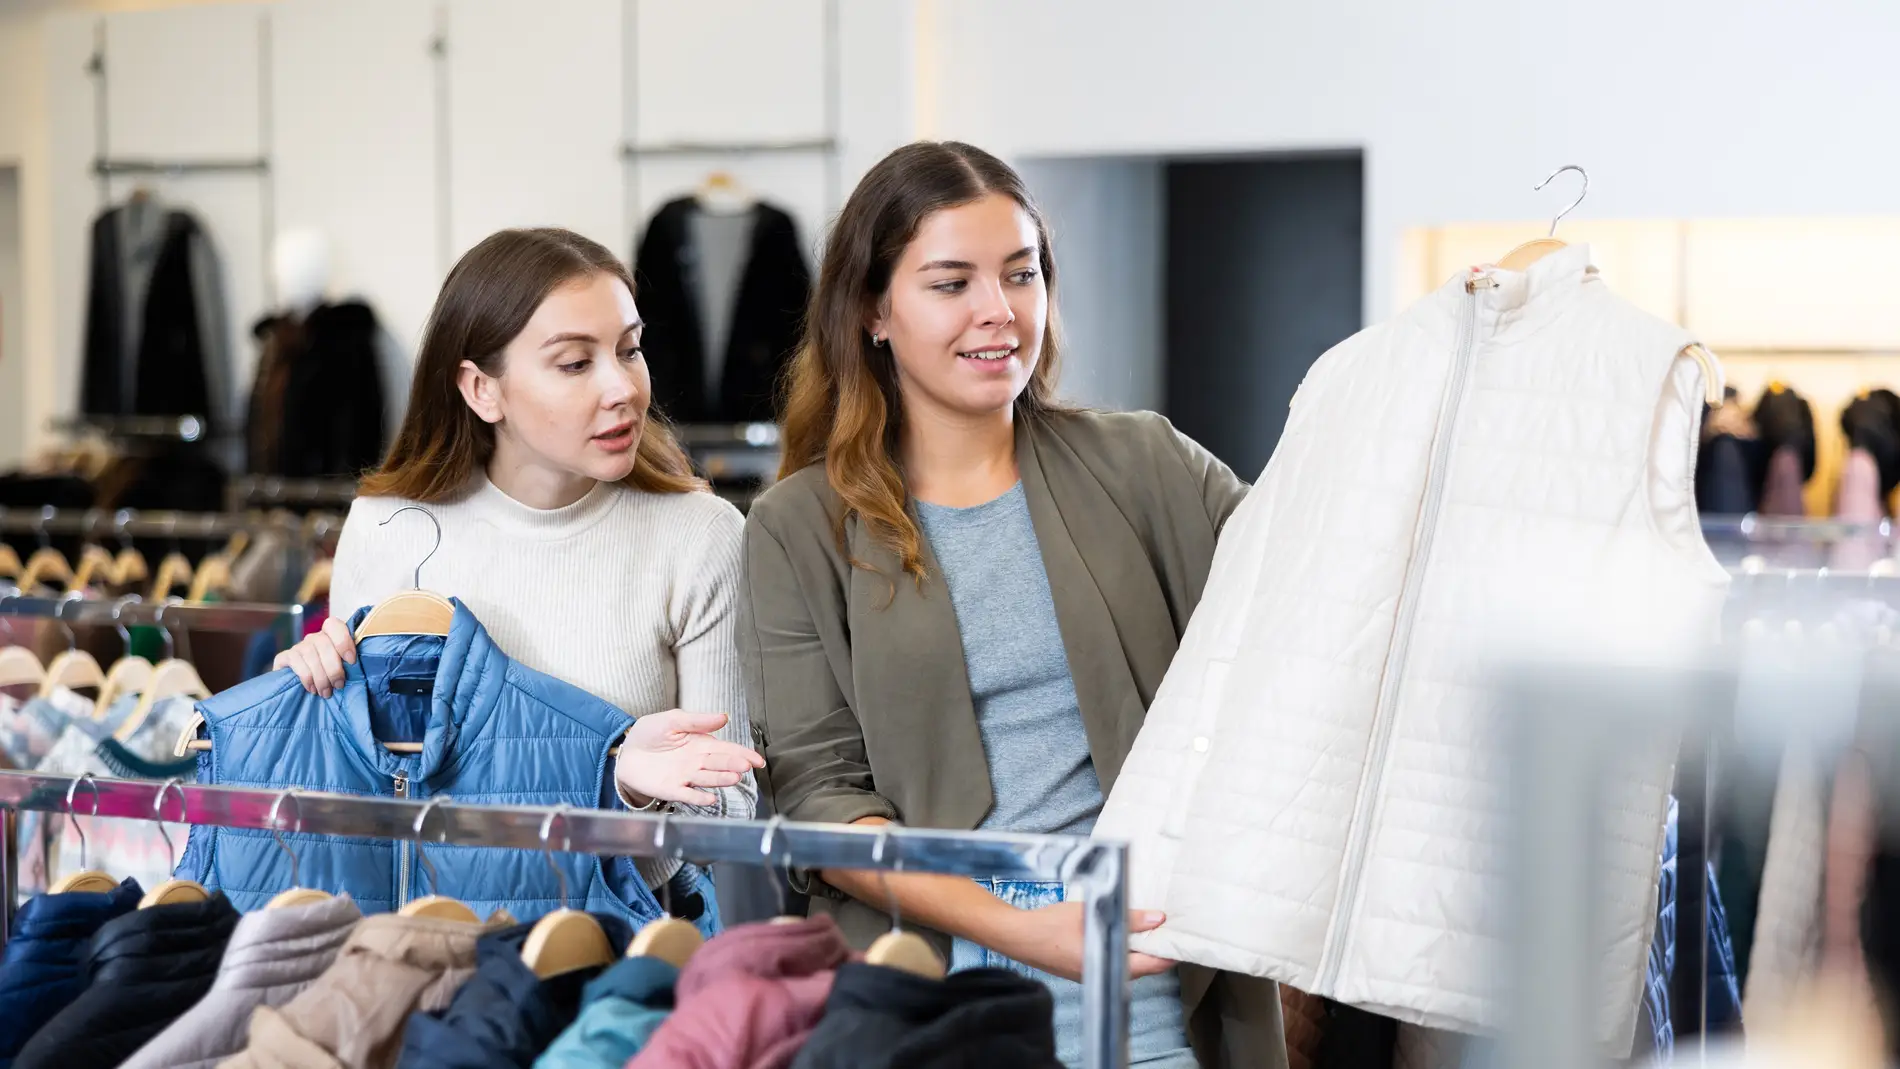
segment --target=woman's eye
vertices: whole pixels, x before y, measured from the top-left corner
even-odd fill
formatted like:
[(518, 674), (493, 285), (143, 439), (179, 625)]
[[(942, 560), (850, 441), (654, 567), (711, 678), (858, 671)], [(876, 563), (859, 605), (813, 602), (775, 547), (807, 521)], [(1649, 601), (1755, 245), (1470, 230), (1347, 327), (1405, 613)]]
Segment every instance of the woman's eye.
[(950, 294), (961, 292), (966, 286), (965, 280), (953, 279), (934, 284), (931, 288), (940, 293)]
[(1032, 284), (1038, 273), (1035, 269), (1026, 269), (1017, 272), (1012, 276), (1012, 280), (1018, 285), (1027, 285)]
[(621, 350), (619, 354), (620, 358), (624, 361), (631, 361), (637, 359), (643, 358), (644, 353), (643, 349), (636, 347)]
[(583, 359), (559, 365), (561, 371), (571, 374), (576, 374), (584, 371), (591, 365), (591, 359)]

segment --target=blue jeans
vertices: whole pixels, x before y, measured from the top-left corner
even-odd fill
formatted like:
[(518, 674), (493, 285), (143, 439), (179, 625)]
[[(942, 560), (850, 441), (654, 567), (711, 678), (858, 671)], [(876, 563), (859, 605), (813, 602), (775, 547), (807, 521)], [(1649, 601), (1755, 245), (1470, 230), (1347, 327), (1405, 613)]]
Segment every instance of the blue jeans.
[[(1155, 1069), (1196, 1069), (1196, 1062), (1187, 1042), (1177, 975), (1173, 971), (1133, 981), (1129, 1018), (1129, 1065)], [(1071, 1069), (1079, 1068), (1084, 1023), (1082, 1013), (1082, 987), (1079, 983), (1047, 974), (971, 942), (959, 938), (953, 942), (951, 972), (980, 967), (1003, 968), (1042, 983), (1052, 992), (1055, 1004), (1054, 1023), (1059, 1059)], [(1058, 882), (980, 880), (976, 882), (1009, 904), (1025, 909), (1034, 909), (1067, 901), (1066, 887)]]

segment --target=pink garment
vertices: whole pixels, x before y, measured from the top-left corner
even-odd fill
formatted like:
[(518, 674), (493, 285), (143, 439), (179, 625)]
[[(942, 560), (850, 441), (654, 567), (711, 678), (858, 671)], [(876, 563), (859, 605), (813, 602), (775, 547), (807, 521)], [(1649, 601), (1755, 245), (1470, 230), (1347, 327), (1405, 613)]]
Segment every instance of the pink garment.
[(1800, 518), (1806, 514), (1803, 492), (1805, 482), (1799, 456), (1793, 446), (1783, 446), (1776, 449), (1770, 458), (1764, 482), (1760, 511), (1763, 515)]
[(731, 928), (702, 946), (683, 969), (676, 988), (677, 1007), (640, 1052), (626, 1063), (626, 1069), (785, 1069), (821, 1019), (837, 968), (853, 956), (833, 920), (823, 915), (794, 923), (759, 922)]
[[(1887, 515), (1880, 491), (1880, 475), (1876, 460), (1867, 449), (1855, 448), (1847, 456), (1837, 489), (1835, 507), (1837, 520), (1854, 523), (1877, 523)], [(1835, 546), (1830, 559), (1830, 567), (1838, 570), (1865, 571), (1877, 560), (1886, 555), (1885, 540), (1876, 534), (1843, 540)]]

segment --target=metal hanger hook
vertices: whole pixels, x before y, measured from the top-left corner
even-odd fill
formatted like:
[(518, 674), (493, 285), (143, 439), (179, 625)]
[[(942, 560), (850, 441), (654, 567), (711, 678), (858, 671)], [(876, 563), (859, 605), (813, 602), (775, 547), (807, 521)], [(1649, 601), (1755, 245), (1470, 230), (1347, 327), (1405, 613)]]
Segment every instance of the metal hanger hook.
[(48, 549), (51, 545), (50, 533), (48, 529), (51, 522), (58, 515), (58, 509), (54, 506), (47, 505), (40, 510), (40, 518), (36, 528), (39, 549)]
[(182, 599), (168, 597), (163, 599), (155, 606), (154, 623), (160, 631), (164, 644), (164, 659), (168, 660), (174, 658), (176, 651), (176, 638), (164, 620), (166, 610), (174, 605), (183, 604)]
[(77, 651), (77, 642), (76, 633), (68, 621), (66, 614), (68, 606), (85, 600), (83, 593), (76, 592), (62, 596), (54, 618), (67, 638), (69, 652)]
[[(886, 847), (892, 840), (895, 824), (886, 822), (881, 828), (873, 850), (873, 861), (878, 867), (878, 877), (887, 901), (888, 911), (892, 921), (892, 933), (901, 932), (901, 908), (898, 900), (888, 881), (888, 872), (883, 866)], [(902, 857), (894, 860), (889, 870), (902, 872)]]
[(420, 577), (422, 569), (439, 549), (443, 538), (442, 529), (439, 521), (429, 509), (419, 505), (405, 505), (391, 513), (389, 517), (379, 523), (378, 526), (384, 526), (393, 521), (395, 517), (405, 512), (412, 511), (420, 512), (430, 520), (435, 530), (435, 541), (428, 553), (416, 566), (412, 586), (417, 589), (421, 589)]
[(1558, 223), (1583, 202), (1587, 194), (1589, 186), (1589, 178), (1583, 167), (1574, 164), (1562, 166), (1533, 188), (1533, 192), (1540, 191), (1561, 174), (1571, 170), (1578, 173), (1582, 180), (1582, 186), (1576, 198), (1560, 211), (1553, 219), (1547, 236), (1554, 237)]
[[(761, 853), (765, 858), (767, 867), (773, 870), (772, 884), (777, 904), (777, 913), (782, 916), (786, 914), (788, 906), (785, 881), (779, 880), (777, 870), (778, 866), (772, 859), (772, 850), (779, 826), (784, 823), (784, 815), (775, 813), (768, 821), (761, 842)], [(789, 863), (786, 869), (789, 873)]]
[(292, 834), (301, 832), (301, 803), (296, 800), (300, 789), (291, 787), (281, 792), (273, 802), (267, 818), (268, 822), (271, 826), (271, 834), (278, 847), (289, 858), (291, 865), (291, 876), (290, 885), (294, 888), (300, 884), (300, 866), (297, 856), (285, 841), (278, 820), (279, 809), (284, 801), (288, 799), (296, 803), (295, 807), (297, 812), (296, 821), (292, 828)]
[[(659, 822), (655, 832), (654, 845), (657, 857), (666, 858), (666, 834), (671, 814), (666, 810), (662, 809), (659, 815)], [(672, 916), (670, 888), (672, 881), (672, 876), (663, 880), (660, 888), (662, 909), (665, 916)]]
[(166, 847), (168, 859), (167, 872), (175, 871), (177, 860), (173, 845), (164, 827), (164, 815), (163, 804), (168, 791), (176, 791), (180, 804), (178, 823), (188, 823), (188, 801), (182, 786), (182, 778), (173, 776), (160, 785), (154, 797), (154, 818), (157, 829)]
[(540, 826), (539, 835), (545, 860), (557, 877), (560, 893), (560, 908), (565, 911), (568, 907), (568, 896), (569, 888), (565, 872), (554, 859), (551, 843), (551, 834), (554, 823), (558, 820), (562, 823), (563, 829), (562, 850), (566, 853), (571, 846), (571, 835), (566, 815), (569, 805), (562, 804), (549, 813)]
[(92, 773), (83, 771), (70, 783), (66, 796), (67, 811), (79, 842), (79, 869), (83, 870), (87, 869), (87, 842), (84, 828), (79, 821), (74, 805), (74, 800), (77, 788), (83, 783), (92, 791), (93, 803), (88, 818), (96, 818), (100, 803), (100, 793), (98, 785)]
[(142, 599), (137, 594), (129, 594), (114, 600), (112, 607), (111, 619), (123, 642), (126, 656), (130, 656), (132, 652), (132, 637), (128, 627), (121, 620), (123, 610), (128, 604), (141, 603)]
[(440, 894), (439, 874), (424, 849), (424, 832), (430, 813), (438, 806), (454, 802), (452, 796), (444, 794), (429, 799), (418, 814), (413, 824), (412, 829), (417, 856), (427, 874), (431, 893)]

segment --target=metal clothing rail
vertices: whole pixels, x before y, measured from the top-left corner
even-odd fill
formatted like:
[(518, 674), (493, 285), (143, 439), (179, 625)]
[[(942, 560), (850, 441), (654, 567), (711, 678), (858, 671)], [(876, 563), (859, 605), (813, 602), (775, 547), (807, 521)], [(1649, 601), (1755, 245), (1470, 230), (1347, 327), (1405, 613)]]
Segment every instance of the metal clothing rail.
[(162, 626), (174, 624), (204, 631), (249, 632), (287, 621), (295, 631), (301, 626), (304, 608), (297, 604), (231, 603), (193, 604), (176, 601), (145, 602), (132, 599), (107, 600), (70, 597), (62, 599), (4, 595), (8, 587), (0, 586), (0, 616), (33, 617), (55, 619), (71, 624), (131, 626), (136, 624)]
[(0, 531), (87, 536), (95, 539), (135, 537), (208, 539), (273, 529), (288, 532), (310, 531), (313, 536), (320, 536), (338, 521), (237, 513), (84, 509), (63, 509), (51, 506), (36, 509), (0, 508)]
[(269, 160), (262, 158), (208, 159), (164, 159), (102, 158), (94, 159), (93, 172), (100, 176), (127, 175), (174, 175), (211, 173), (268, 174), (270, 170)]
[(1856, 522), (1770, 517), (1752, 513), (1743, 515), (1709, 515), (1701, 518), (1700, 526), (1704, 535), (1752, 543), (1805, 542), (1827, 543), (1868, 538), (1893, 539), (1895, 532), (1893, 521), (1885, 518), (1876, 522)]
[(270, 476), (239, 476), (228, 480), (226, 490), (227, 507), (234, 511), (247, 507), (269, 506), (284, 502), (306, 504), (347, 505), (357, 497), (358, 483), (353, 479), (305, 479)]
[(740, 141), (681, 141), (643, 145), (627, 143), (622, 146), (622, 156), (626, 159), (724, 154), (762, 154), (827, 153), (836, 151), (838, 144), (836, 138), (821, 137), (804, 139)]
[[(1126, 845), (1073, 837), (964, 833), (890, 827), (876, 829), (824, 824), (719, 820), (594, 810), (447, 804), (435, 805), (429, 842), (530, 850), (547, 849), (542, 830), (553, 813), (562, 813), (561, 851), (619, 856), (674, 856), (701, 861), (843, 869), (904, 871), (1005, 879), (1062, 880), (1081, 893), (1086, 904), (1084, 979), (1084, 1064), (1092, 1069), (1118, 1069), (1126, 1064), (1127, 1016)], [(298, 792), (279, 817), (272, 808), (288, 792), (140, 782), (0, 771), (0, 808), (154, 820), (159, 810), (190, 824), (409, 840), (429, 801)], [(6, 836), (4, 883), (12, 884), (14, 836)], [(7, 891), (5, 919), (10, 923), (16, 894)]]
[(72, 416), (59, 417), (49, 421), (49, 428), (58, 433), (97, 433), (107, 438), (124, 440), (137, 439), (191, 443), (205, 439), (207, 432), (207, 423), (202, 415), (153, 416), (147, 415), (81, 414)]

